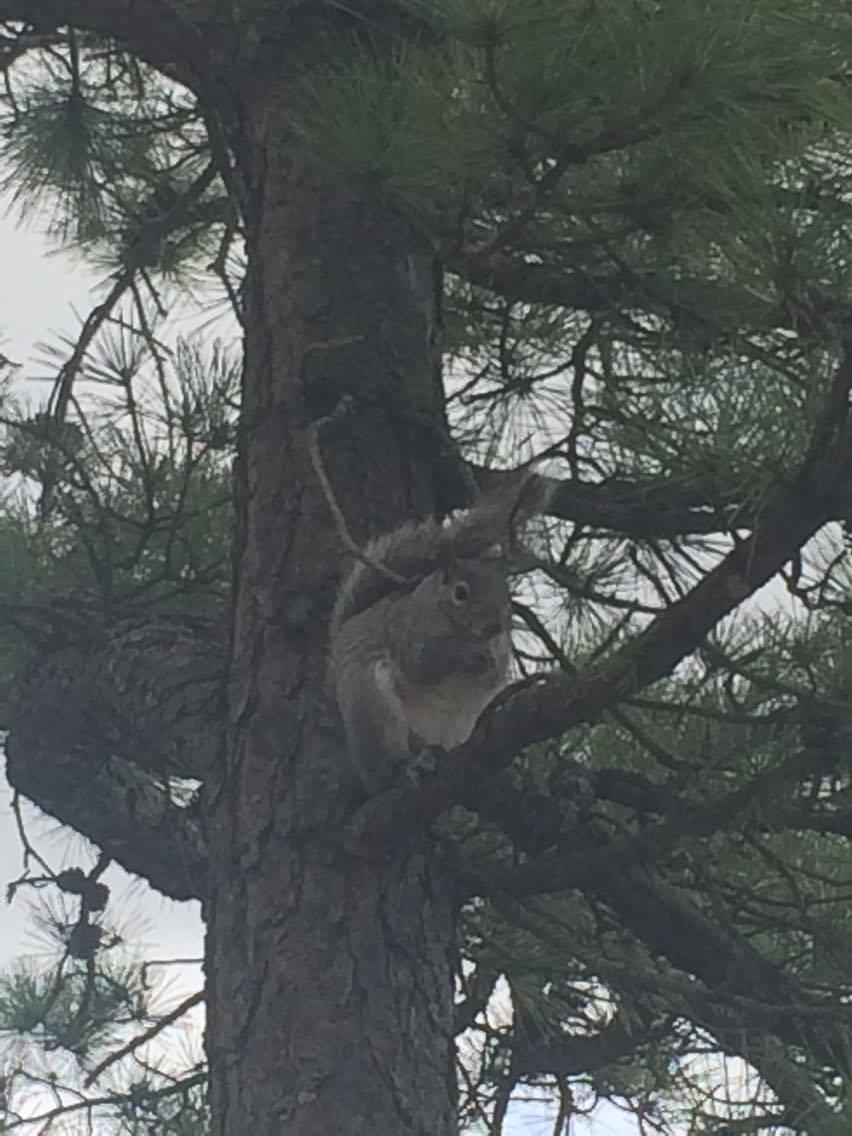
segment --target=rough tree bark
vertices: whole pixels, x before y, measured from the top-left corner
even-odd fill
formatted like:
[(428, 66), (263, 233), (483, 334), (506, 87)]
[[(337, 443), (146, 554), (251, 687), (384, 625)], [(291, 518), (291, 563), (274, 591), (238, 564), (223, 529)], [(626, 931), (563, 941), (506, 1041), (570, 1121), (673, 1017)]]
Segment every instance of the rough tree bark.
[(248, 257), (234, 634), (228, 689), (228, 747), (222, 779), (207, 786), (205, 814), (210, 853), (207, 956), (212, 1103), (219, 1133), (314, 1134), (318, 1132), (450, 1134), (456, 1129), (452, 1060), (454, 905), (452, 885), (434, 842), (420, 835), (367, 857), (352, 857), (341, 844), (343, 823), (356, 798), (336, 715), (324, 693), (328, 618), (340, 569), (342, 544), (307, 449), (315, 436), (347, 519), (357, 537), (434, 506), (435, 437), (418, 422), (418, 415), (441, 419), (435, 377), (436, 324), (434, 262), (409, 223), (355, 181), (316, 170), (289, 136), (281, 112), (287, 90), (266, 77), (242, 93), (236, 176), (247, 234)]

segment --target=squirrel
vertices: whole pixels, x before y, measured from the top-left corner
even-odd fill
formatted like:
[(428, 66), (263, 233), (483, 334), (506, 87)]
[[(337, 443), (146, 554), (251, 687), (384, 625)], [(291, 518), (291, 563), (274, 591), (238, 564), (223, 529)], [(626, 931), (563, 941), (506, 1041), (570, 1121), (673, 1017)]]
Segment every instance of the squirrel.
[(406, 762), (428, 747), (454, 748), (468, 739), (481, 712), (509, 681), (511, 614), (507, 551), (516, 514), (532, 512), (532, 497), (540, 497), (543, 480), (526, 473), (501, 492), (484, 497), (470, 509), (442, 523), (433, 519), (407, 524), (370, 542), (343, 582), (333, 613), (331, 625), (331, 672), (351, 754), (365, 789), (375, 792)]

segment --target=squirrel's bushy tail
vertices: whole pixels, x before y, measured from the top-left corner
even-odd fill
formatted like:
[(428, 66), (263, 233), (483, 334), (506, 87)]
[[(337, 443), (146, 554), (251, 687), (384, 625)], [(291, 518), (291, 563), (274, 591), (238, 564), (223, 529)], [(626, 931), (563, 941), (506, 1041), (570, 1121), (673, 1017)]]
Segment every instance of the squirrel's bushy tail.
[(340, 590), (332, 618), (332, 632), (347, 620), (371, 607), (387, 595), (412, 588), (432, 572), (456, 559), (505, 558), (516, 541), (516, 530), (526, 518), (544, 509), (549, 495), (549, 482), (536, 474), (526, 470), (506, 475), (502, 485), (486, 494), (470, 508), (442, 522), (430, 519), (420, 522), (410, 522), (369, 542), (364, 551), (364, 558), (353, 565)]

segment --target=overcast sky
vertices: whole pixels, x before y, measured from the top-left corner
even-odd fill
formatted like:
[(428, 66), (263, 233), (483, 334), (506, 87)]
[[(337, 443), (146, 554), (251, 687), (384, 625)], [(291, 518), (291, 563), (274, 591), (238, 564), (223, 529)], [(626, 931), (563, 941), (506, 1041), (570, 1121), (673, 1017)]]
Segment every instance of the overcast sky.
[[(80, 325), (74, 309), (84, 318), (99, 275), (87, 270), (72, 255), (51, 253), (37, 232), (17, 227), (13, 217), (0, 215), (0, 353), (22, 366), (17, 373), (34, 402), (46, 396), (49, 386), (31, 380), (51, 378), (50, 369), (36, 345), (43, 340), (55, 341), (58, 332), (73, 336)], [(111, 913), (126, 931), (129, 942), (147, 959), (199, 958), (202, 950), (202, 932), (198, 903), (178, 904), (162, 898), (140, 880), (134, 880), (119, 868), (111, 868), (104, 878), (112, 890)], [(38, 894), (23, 888), (14, 902), (0, 911), (0, 967), (23, 955), (47, 958), (45, 943), (32, 928), (31, 907)], [(93, 852), (80, 837), (71, 836), (55, 822), (31, 809), (27, 811), (28, 833), (54, 870), (75, 864), (87, 869), (93, 861)], [(0, 888), (21, 875), (22, 852), (10, 806), (11, 796), (4, 776), (0, 776)], [(581, 1136), (636, 1136), (637, 1128), (613, 1109), (599, 1109), (593, 1122), (577, 1122), (571, 1131)], [(180, 965), (169, 969), (164, 1005), (175, 1004), (201, 983), (200, 967)], [(541, 1136), (552, 1131), (552, 1119), (534, 1107), (506, 1129), (506, 1136)]]

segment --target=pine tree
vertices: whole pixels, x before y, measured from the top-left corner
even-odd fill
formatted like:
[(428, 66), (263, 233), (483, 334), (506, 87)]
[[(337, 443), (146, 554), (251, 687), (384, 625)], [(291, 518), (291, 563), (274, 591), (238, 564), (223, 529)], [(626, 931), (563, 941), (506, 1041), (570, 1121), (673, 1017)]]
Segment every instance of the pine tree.
[[(54, 870), (31, 845), (14, 893), (39, 888), (63, 961), (48, 972), (17, 966), (0, 983), (4, 1131), (166, 1133), (431, 1136), (502, 1131), (512, 1102), (531, 1095), (552, 1101), (555, 1134), (604, 1098), (634, 1113), (645, 1132), (847, 1134), (852, 1045), (848, 878), (852, 662), (852, 570), (844, 532), (852, 507), (852, 282), (848, 256), (851, 26), (846, 4), (622, 0), (244, 0), (0, 0), (4, 179), (19, 209), (104, 272), (103, 296), (71, 342), (54, 344), (51, 396), (30, 406), (10, 379), (0, 407), (6, 492), (0, 520), (2, 691), (8, 779), (15, 792), (88, 839), (99, 852), (94, 868)], [(515, 597), (517, 685), (483, 716), (472, 738), (417, 785), (407, 775), (366, 801), (352, 770), (326, 679), (328, 616), (353, 547), (411, 517), (443, 516), (536, 457), (555, 489)], [(202, 899), (205, 917), (206, 1060), (163, 1050), (174, 1016), (156, 1012), (146, 968), (119, 959), (102, 873), (114, 861), (172, 899)], [(241, 346), (178, 341), (168, 317), (185, 296), (229, 305), (241, 328)]]

